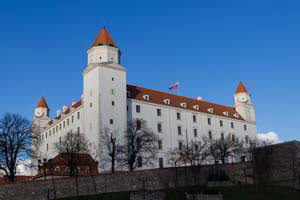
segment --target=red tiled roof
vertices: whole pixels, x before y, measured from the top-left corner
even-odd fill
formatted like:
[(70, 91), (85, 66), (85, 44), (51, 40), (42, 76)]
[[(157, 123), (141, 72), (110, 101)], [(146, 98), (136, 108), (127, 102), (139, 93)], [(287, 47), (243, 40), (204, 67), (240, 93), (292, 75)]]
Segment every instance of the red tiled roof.
[(77, 107), (81, 106), (82, 103), (81, 100), (77, 102), (73, 105), (71, 106), (74, 108), (79, 108)]
[(104, 45), (112, 46), (116, 48), (117, 48), (117, 46), (114, 42), (112, 38), (106, 28), (107, 27), (103, 27), (98, 35), (96, 39), (93, 43), (91, 47), (99, 46)]
[(42, 97), (37, 107), (38, 108), (48, 108), (48, 106), (44, 98), (45, 97)]
[[(149, 100), (147, 101), (155, 104), (159, 104), (183, 109), (192, 110), (196, 112), (202, 112), (221, 116), (226, 117), (242, 120), (244, 120), (240, 115), (236, 115), (237, 117), (233, 116), (237, 113), (233, 107), (230, 107), (216, 104), (204, 101), (171, 94), (153, 90), (139, 87), (130, 85), (127, 85), (127, 89), (130, 93), (129, 99), (130, 98), (142, 101), (146, 101), (143, 96), (145, 95), (149, 95)], [(170, 99), (170, 104), (168, 105), (163, 101), (166, 99)], [(186, 108), (181, 107), (181, 103), (186, 103)], [(195, 104), (199, 106), (199, 111), (194, 108)], [(213, 113), (211, 113), (207, 110), (211, 108), (213, 109)], [(228, 116), (224, 114), (224, 113), (228, 114)]]
[(243, 84), (244, 83), (240, 82), (237, 89), (235, 93), (237, 94), (238, 93), (248, 93), (247, 89), (246, 88)]

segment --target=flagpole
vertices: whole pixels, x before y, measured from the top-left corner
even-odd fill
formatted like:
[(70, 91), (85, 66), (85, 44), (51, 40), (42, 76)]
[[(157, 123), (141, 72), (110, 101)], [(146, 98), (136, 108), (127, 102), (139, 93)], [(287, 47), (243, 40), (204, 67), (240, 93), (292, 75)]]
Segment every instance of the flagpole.
[(179, 95), (179, 90), (180, 88), (179, 81), (177, 81), (178, 85), (177, 94), (178, 97)]

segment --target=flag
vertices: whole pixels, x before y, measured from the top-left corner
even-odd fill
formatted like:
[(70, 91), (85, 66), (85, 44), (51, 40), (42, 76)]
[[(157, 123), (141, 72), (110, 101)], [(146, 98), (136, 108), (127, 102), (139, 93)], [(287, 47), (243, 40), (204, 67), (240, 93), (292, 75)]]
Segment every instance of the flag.
[(169, 89), (170, 90), (175, 90), (179, 89), (179, 82), (176, 82), (176, 83), (170, 86)]

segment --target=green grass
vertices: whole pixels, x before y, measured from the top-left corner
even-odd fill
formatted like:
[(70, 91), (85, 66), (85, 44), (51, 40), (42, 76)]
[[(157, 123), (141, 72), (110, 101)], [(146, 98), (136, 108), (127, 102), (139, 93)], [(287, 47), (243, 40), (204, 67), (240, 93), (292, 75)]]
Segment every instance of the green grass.
[(283, 187), (267, 186), (259, 188), (252, 186), (247, 186), (241, 187), (235, 186), (233, 187), (227, 187), (205, 188), (185, 188), (174, 190), (170, 190), (166, 192), (167, 200), (185, 200), (185, 192), (196, 193), (211, 194), (215, 194), (222, 193), (224, 200), (300, 200), (300, 192), (289, 188)]
[(71, 197), (60, 199), (63, 200), (129, 200), (130, 198), (130, 193), (128, 192), (116, 192), (114, 193), (107, 193), (96, 195), (87, 196)]
[[(285, 187), (271, 186), (258, 187), (252, 186), (235, 186), (231, 187), (217, 187), (213, 188), (201, 187), (193, 187), (183, 188), (164, 190), (166, 194), (166, 200), (185, 200), (185, 192), (194, 193), (212, 194), (216, 194), (221, 193), (225, 200), (300, 200), (300, 191), (296, 191), (290, 188)], [(62, 200), (130, 200), (130, 192), (117, 192), (115, 193), (108, 193), (90, 196), (72, 197), (61, 199)]]

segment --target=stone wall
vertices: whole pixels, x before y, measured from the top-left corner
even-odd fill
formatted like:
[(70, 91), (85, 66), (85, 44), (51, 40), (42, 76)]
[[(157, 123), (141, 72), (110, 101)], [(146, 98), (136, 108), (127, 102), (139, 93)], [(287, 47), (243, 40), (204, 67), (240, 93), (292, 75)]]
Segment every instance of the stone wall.
[[(50, 180), (43, 180), (7, 185), (0, 186), (0, 199), (19, 200), (33, 200), (31, 199), (39, 200), (54, 199), (54, 196), (60, 198), (81, 195), (90, 195), (109, 192), (132, 191), (147, 191), (158, 190), (166, 188), (172, 188), (176, 186), (196, 185), (201, 185), (206, 184), (208, 174), (217, 166), (201, 166), (200, 168), (194, 169), (190, 167), (186, 168), (174, 168), (158, 169), (130, 172), (120, 172), (112, 174), (104, 174), (96, 176), (92, 176), (73, 178), (66, 178)], [(252, 163), (238, 163), (234, 164), (227, 164), (223, 168), (233, 181), (242, 181), (242, 178), (237, 178), (244, 169), (249, 167)]]
[(223, 200), (223, 196), (220, 194), (213, 195), (201, 194), (188, 194), (187, 192), (186, 196), (186, 200)]

